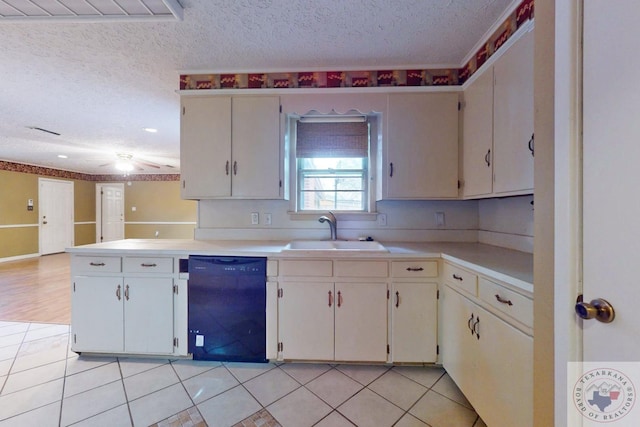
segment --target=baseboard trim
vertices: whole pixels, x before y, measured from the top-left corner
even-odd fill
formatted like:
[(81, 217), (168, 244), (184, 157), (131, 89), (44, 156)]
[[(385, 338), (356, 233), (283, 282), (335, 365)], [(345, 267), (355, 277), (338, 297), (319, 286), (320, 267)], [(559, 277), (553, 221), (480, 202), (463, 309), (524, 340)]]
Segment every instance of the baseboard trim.
[(0, 258), (0, 263), (8, 262), (26, 259), (39, 257), (40, 255), (39, 253), (35, 253), (33, 254), (29, 254), (21, 255), (10, 257)]

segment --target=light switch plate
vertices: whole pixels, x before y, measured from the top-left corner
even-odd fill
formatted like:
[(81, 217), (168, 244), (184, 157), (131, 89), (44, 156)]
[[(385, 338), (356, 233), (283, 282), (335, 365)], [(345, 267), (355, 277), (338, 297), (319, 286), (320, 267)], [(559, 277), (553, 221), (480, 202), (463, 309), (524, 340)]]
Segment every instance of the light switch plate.
[(254, 225), (258, 225), (259, 223), (259, 214), (260, 213), (255, 212), (251, 213), (251, 224)]
[(270, 213), (264, 213), (263, 215), (264, 221), (264, 225), (271, 225), (272, 223), (272, 214)]

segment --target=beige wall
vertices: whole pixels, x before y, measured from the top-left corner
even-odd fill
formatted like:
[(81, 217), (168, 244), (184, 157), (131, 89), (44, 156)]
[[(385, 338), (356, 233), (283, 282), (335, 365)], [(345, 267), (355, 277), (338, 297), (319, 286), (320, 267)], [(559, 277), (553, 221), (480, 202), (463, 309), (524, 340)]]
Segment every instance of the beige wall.
[[(38, 231), (38, 178), (45, 177), (53, 179), (70, 180), (74, 181), (74, 239), (75, 245), (96, 243), (96, 181), (89, 176), (85, 179), (74, 179), (8, 170), (0, 170), (0, 259), (39, 254)], [(158, 231), (158, 238), (192, 238), (197, 216), (197, 201), (181, 200), (179, 181), (131, 181), (125, 183), (125, 238), (154, 238)], [(34, 199), (34, 211), (27, 211), (27, 199)]]
[(180, 196), (180, 181), (130, 181), (125, 184), (125, 238), (155, 238), (157, 233), (159, 238), (193, 238), (193, 232), (197, 216), (197, 202), (190, 200), (182, 200)]
[[(38, 253), (38, 176), (30, 174), (0, 170), (0, 258), (10, 257)], [(34, 211), (27, 211), (27, 199), (34, 199)]]

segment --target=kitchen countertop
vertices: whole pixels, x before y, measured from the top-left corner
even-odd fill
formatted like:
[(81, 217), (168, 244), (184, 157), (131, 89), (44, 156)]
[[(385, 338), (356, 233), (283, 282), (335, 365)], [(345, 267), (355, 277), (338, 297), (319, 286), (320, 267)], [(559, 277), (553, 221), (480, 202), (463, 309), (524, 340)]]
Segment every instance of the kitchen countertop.
[(308, 251), (280, 252), (289, 241), (199, 240), (179, 239), (126, 239), (116, 241), (78, 246), (67, 248), (66, 251), (73, 254), (120, 254), (127, 251), (135, 251), (136, 255), (170, 255), (174, 256), (201, 255), (240, 256), (264, 256), (274, 258), (308, 258), (312, 257), (369, 258), (442, 258), (514, 286), (529, 293), (533, 293), (533, 254), (477, 243), (461, 243), (439, 242), (422, 243), (410, 242), (381, 242), (390, 252), (373, 252), (341, 251), (334, 253)]

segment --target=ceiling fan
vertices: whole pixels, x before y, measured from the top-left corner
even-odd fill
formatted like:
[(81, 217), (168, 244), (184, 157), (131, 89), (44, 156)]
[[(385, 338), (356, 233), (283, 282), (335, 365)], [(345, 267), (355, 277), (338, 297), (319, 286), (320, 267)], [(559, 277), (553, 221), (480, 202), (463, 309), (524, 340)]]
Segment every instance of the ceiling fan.
[(110, 162), (103, 164), (99, 165), (99, 167), (103, 167), (107, 166), (112, 165), (119, 171), (127, 175), (133, 171), (143, 171), (149, 168), (160, 169), (162, 166), (173, 169), (175, 167), (171, 165), (162, 165), (149, 161), (143, 161), (134, 159), (132, 154), (120, 153), (116, 153), (117, 158), (115, 162)]

